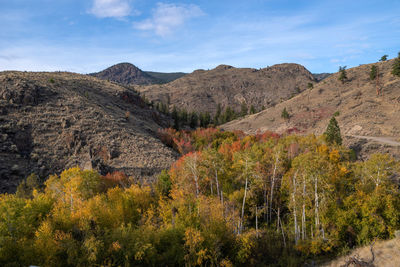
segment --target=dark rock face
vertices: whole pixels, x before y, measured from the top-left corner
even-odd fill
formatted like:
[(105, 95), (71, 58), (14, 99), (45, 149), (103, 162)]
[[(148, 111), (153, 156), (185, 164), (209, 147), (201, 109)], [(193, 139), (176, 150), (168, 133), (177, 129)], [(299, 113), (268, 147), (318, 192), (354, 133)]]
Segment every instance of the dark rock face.
[(43, 180), (51, 174), (56, 174), (67, 168), (78, 166), (85, 168), (93, 168), (104, 174), (114, 171), (121, 171), (131, 176), (152, 179), (158, 172), (169, 167), (176, 158), (176, 153), (162, 144), (158, 139), (156, 134), (159, 128), (169, 127), (169, 119), (156, 111), (149, 109), (135, 91), (117, 84), (99, 80), (90, 76), (67, 73), (0, 72), (0, 193), (14, 191), (21, 180), (34, 172)]

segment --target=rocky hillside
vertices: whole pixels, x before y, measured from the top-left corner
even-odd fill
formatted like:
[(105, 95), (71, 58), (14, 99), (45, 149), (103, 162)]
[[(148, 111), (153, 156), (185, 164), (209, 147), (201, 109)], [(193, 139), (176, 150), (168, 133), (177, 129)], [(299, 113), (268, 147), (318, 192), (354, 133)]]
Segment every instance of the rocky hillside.
[(157, 102), (162, 102), (192, 111), (209, 111), (213, 114), (216, 110), (219, 103), (224, 108), (228, 106), (240, 111), (240, 107), (243, 102), (249, 106), (253, 104), (256, 110), (261, 110), (262, 106), (268, 107), (290, 98), (305, 90), (309, 82), (314, 82), (314, 78), (310, 72), (301, 65), (293, 64), (279, 64), (271, 67), (261, 69), (241, 68), (236, 68), (225, 65), (221, 65), (209, 71), (201, 70), (197, 70), (181, 78), (167, 84), (144, 86), (138, 88), (148, 99)]
[[(281, 133), (286, 132), (296, 132), (322, 134), (325, 130), (329, 120), (334, 113), (338, 113), (337, 119), (346, 143), (366, 155), (373, 151), (387, 151), (400, 156), (400, 78), (392, 75), (391, 70), (393, 60), (389, 61), (375, 63), (352, 68), (347, 70), (348, 79), (343, 83), (338, 80), (339, 73), (333, 74), (314, 86), (313, 90), (307, 90), (289, 100), (285, 101), (256, 114), (248, 116), (243, 119), (230, 122), (222, 126), (225, 130), (242, 130), (246, 132), (252, 132), (269, 130)], [(378, 87), (382, 91), (377, 96), (377, 82), (370, 80), (371, 65), (377, 66), (379, 70), (379, 80)], [(281, 117), (282, 112), (285, 107), (290, 115), (290, 119), (286, 120)]]
[(69, 73), (60, 73), (0, 72), (0, 193), (13, 191), (21, 179), (34, 172), (44, 178), (50, 174), (78, 165), (85, 168), (95, 168), (104, 173), (119, 170), (135, 177), (149, 177), (168, 167), (175, 159), (175, 153), (161, 143), (156, 136), (157, 129), (168, 126), (168, 119), (147, 108), (139, 96), (132, 89), (88, 76)]

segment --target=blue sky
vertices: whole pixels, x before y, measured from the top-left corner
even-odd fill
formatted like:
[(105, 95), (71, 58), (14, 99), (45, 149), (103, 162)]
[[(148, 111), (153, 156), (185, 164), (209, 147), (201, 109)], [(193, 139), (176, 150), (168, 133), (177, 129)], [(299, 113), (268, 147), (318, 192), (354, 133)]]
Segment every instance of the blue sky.
[(115, 0), (0, 0), (0, 70), (56, 71), (63, 70), (84, 73), (96, 72), (119, 62), (130, 62), (145, 70), (168, 72), (179, 71), (190, 72), (196, 69), (211, 69), (220, 64), (228, 64), (237, 67), (248, 67), (261, 68), (279, 63), (290, 62), (302, 64), (312, 72), (336, 72), (339, 66), (351, 67), (376, 61), (385, 53), (394, 58), (400, 50), (400, 0), (375, 1), (369, 0), (336, 1), (310, 0), (266, 0), (228, 1), (222, 0), (208, 1), (202, 0), (186, 1)]

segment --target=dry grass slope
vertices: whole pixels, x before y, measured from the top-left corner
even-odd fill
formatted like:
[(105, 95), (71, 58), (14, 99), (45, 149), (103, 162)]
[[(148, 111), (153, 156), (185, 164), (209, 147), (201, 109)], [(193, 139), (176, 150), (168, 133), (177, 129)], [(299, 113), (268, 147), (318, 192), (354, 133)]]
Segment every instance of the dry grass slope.
[[(400, 266), (400, 238), (390, 240), (386, 241), (381, 241), (377, 242), (373, 245), (373, 249), (375, 258), (371, 266), (382, 267), (391, 267)], [(360, 248), (356, 249), (346, 256), (341, 257), (330, 262), (325, 264), (321, 265), (321, 267), (337, 267), (344, 266), (350, 257), (356, 257), (366, 262), (372, 261), (372, 254), (371, 256), (370, 246)], [(354, 266), (353, 264), (348, 266)]]

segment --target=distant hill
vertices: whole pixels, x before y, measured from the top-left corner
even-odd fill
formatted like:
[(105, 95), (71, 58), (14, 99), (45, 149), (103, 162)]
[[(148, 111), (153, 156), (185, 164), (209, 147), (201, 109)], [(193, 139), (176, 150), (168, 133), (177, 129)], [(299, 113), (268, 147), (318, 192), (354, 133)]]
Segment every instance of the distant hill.
[(160, 80), (154, 77), (143, 71), (134, 65), (129, 63), (119, 63), (97, 73), (93, 73), (89, 75), (102, 79), (116, 82), (127, 85), (132, 84), (137, 84), (141, 85), (158, 83), (162, 82)]
[(122, 171), (135, 177), (152, 177), (163, 169), (169, 168), (176, 158), (175, 152), (163, 145), (157, 137), (157, 130), (169, 126), (169, 119), (147, 107), (138, 94), (127, 86), (122, 86), (85, 75), (66, 73), (0, 72), (0, 193), (14, 191), (20, 180), (33, 172), (45, 179), (50, 174), (57, 173), (67, 168), (78, 165), (84, 168), (95, 168), (104, 174), (114, 171)]
[(333, 73), (314, 73), (312, 74), (316, 81), (319, 82), (330, 76)]
[(252, 104), (258, 111), (263, 107), (268, 107), (290, 98), (307, 89), (307, 84), (315, 82), (313, 75), (306, 69), (302, 66), (297, 64), (279, 64), (264, 69), (236, 68), (226, 65), (221, 65), (211, 70), (197, 70), (178, 79), (167, 84), (142, 86), (136, 88), (150, 100), (157, 102), (169, 103), (171, 107), (174, 105), (179, 108), (200, 112), (208, 111), (212, 113), (216, 111), (218, 104), (221, 104), (222, 108), (229, 106), (238, 111), (242, 103), (245, 103), (249, 108)]
[(146, 71), (144, 72), (153, 77), (159, 81), (158, 83), (168, 83), (180, 78), (187, 74), (186, 73), (180, 72), (169, 73), (155, 72), (150, 71)]
[[(326, 129), (329, 119), (336, 113), (341, 132), (345, 139), (346, 143), (365, 156), (369, 155), (373, 152), (389, 152), (400, 157), (400, 78), (391, 74), (393, 60), (364, 65), (347, 70), (348, 80), (344, 83), (338, 80), (339, 72), (332, 75), (315, 85), (313, 89), (304, 91), (290, 100), (285, 101), (256, 114), (230, 122), (221, 127), (227, 130), (242, 130), (249, 133), (254, 133), (258, 130), (264, 131), (268, 130), (280, 133), (291, 131), (306, 133), (322, 134)], [(379, 85), (382, 89), (381, 94), (377, 96), (376, 81), (370, 81), (370, 73), (372, 64), (379, 68)], [(285, 107), (291, 116), (289, 120), (285, 120), (280, 116)]]
[(159, 72), (143, 71), (134, 65), (130, 63), (119, 63), (99, 72), (88, 74), (101, 79), (106, 80), (117, 82), (126, 85), (139, 85), (160, 84), (167, 83), (179, 78), (186, 74), (181, 72), (173, 73), (163, 73)]

